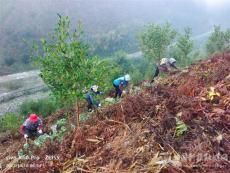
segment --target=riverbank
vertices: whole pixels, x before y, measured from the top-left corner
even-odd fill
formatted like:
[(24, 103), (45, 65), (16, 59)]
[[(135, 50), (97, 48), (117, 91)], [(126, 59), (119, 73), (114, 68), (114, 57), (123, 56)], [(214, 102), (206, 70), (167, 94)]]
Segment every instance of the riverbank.
[(0, 116), (1, 116), (8, 112), (19, 113), (19, 109), (21, 104), (26, 101), (31, 100), (36, 100), (44, 98), (47, 98), (49, 96), (49, 92), (45, 91), (47, 92), (39, 92), (29, 95), (25, 95), (14, 99), (7, 102), (1, 103), (0, 106)]

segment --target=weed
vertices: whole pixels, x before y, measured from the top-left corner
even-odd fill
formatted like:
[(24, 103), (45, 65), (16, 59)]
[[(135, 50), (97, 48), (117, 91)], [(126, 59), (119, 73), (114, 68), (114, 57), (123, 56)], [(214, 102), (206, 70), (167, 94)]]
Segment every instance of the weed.
[(188, 130), (188, 126), (182, 121), (180, 121), (177, 117), (176, 120), (176, 128), (175, 132), (177, 137), (181, 136), (182, 135)]

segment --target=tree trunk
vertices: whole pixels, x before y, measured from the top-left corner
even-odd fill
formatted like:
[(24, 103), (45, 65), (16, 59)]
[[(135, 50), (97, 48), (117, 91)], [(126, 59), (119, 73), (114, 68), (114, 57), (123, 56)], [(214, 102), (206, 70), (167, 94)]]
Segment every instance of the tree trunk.
[(80, 126), (80, 106), (78, 100), (75, 107), (76, 114), (76, 118), (77, 128), (81, 127)]

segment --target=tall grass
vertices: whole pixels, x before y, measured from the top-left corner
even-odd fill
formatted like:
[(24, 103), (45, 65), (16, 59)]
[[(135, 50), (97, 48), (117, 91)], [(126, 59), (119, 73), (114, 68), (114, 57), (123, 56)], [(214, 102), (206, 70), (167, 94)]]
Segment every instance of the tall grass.
[(56, 111), (56, 110), (61, 107), (52, 99), (50, 98), (46, 98), (44, 99), (40, 99), (35, 101), (31, 100), (24, 102), (20, 107), (20, 115), (22, 115), (25, 119), (29, 114), (33, 113), (37, 113), (36, 114), (43, 117), (44, 118), (50, 115)]
[(16, 115), (12, 113), (7, 113), (1, 117), (0, 120), (0, 132), (4, 132), (9, 131), (12, 133), (17, 133), (19, 130), (19, 128), (23, 121), (22, 117)]

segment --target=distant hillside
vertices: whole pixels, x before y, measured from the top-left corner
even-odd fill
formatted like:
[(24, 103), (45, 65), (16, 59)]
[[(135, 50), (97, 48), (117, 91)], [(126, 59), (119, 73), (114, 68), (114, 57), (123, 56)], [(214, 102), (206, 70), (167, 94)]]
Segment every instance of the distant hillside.
[[(1, 68), (0, 73), (4, 74), (21, 71), (27, 69), (31, 69), (29, 56), (30, 52), (28, 46), (23, 42), (23, 38), (28, 41), (38, 40), (42, 37), (46, 37), (48, 32), (52, 32), (57, 20), (57, 13), (70, 16), (73, 28), (77, 22), (81, 20), (84, 26), (86, 39), (85, 40), (93, 46), (92, 50), (97, 54), (107, 56), (114, 51), (121, 50), (134, 52), (138, 50), (137, 32), (140, 31), (140, 27), (152, 22), (161, 23), (167, 21), (173, 24), (174, 27), (179, 30), (186, 26), (192, 27), (194, 36), (209, 31), (214, 24), (220, 24), (226, 27), (230, 27), (227, 16), (230, 8), (227, 6), (220, 11), (208, 11), (202, 6), (197, 3), (193, 0), (153, 0), (155, 1), (147, 0), (98, 0), (28, 0), (0, 0), (0, 66)], [(105, 40), (109, 42), (105, 44)]]

